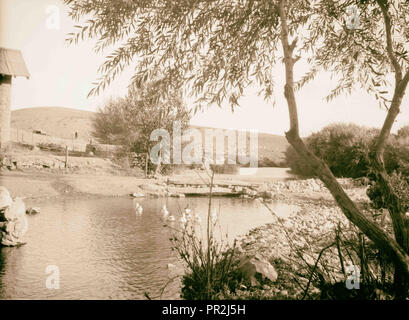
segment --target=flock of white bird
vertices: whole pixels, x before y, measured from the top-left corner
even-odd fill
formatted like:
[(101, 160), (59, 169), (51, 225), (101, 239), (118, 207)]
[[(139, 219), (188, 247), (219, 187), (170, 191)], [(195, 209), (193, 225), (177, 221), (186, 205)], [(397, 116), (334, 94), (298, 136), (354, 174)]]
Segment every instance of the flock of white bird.
[[(181, 218), (180, 217), (180, 221), (182, 225), (186, 225), (187, 222), (192, 219), (197, 222), (201, 224), (201, 218), (196, 213), (192, 213), (191, 209), (187, 208), (185, 208)], [(166, 205), (163, 205), (163, 206), (160, 213), (161, 213), (161, 218), (163, 221), (167, 221), (172, 222), (176, 220), (175, 216), (169, 213), (168, 209), (167, 209)], [(137, 216), (141, 216), (143, 212), (143, 208), (140, 204), (140, 203), (135, 200), (137, 199), (133, 199), (133, 204), (135, 212)]]

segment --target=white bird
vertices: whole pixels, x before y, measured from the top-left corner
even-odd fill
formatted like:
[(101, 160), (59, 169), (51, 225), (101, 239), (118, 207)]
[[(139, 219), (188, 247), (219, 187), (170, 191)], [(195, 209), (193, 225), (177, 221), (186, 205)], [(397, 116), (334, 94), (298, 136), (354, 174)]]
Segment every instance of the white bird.
[(191, 209), (190, 210), (187, 206), (184, 211), (184, 214), (188, 220), (189, 219), (192, 218), (192, 214)]
[(194, 214), (194, 220), (199, 224), (201, 224), (201, 219), (199, 215), (195, 213)]
[(186, 228), (185, 227), (187, 223), (187, 220), (185, 214), (183, 214), (181, 219), (180, 217), (180, 221), (182, 228)]
[(137, 215), (142, 215), (143, 211), (143, 207), (136, 201), (136, 199), (133, 200), (134, 209)]
[(141, 206), (139, 206), (137, 210), (137, 213), (140, 215), (142, 215), (143, 211), (143, 207)]
[(215, 223), (216, 223), (218, 217), (216, 209), (215, 208), (212, 212), (211, 217), (212, 222)]
[(164, 219), (167, 219), (168, 215), (169, 217), (169, 212), (166, 206), (167, 205), (163, 205), (163, 209), (162, 207), (161, 212), (162, 214)]

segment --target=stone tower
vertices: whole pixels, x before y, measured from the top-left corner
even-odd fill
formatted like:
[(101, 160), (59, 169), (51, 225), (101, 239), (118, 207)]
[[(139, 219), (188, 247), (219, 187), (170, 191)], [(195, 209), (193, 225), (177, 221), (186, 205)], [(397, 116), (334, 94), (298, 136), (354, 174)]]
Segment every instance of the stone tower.
[(12, 77), (23, 76), (27, 78), (30, 76), (21, 53), (19, 50), (8, 49), (0, 47), (0, 149), (6, 148), (10, 140), (10, 125), (11, 117), (10, 108)]

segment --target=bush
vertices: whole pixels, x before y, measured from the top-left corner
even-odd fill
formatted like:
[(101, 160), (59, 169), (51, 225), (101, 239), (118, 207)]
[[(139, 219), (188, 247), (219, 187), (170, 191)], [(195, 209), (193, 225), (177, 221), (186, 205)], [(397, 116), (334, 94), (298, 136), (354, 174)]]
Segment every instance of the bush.
[(181, 298), (189, 300), (209, 300), (224, 299), (234, 293), (239, 286), (242, 280), (242, 275), (238, 268), (238, 261), (235, 257), (235, 244), (230, 246), (217, 239), (214, 235), (213, 231), (218, 223), (216, 218), (212, 218), (209, 227), (209, 233), (205, 240), (199, 235), (201, 226), (197, 216), (186, 209), (183, 215), (184, 222), (180, 231), (176, 232), (174, 236), (170, 239), (173, 245), (172, 247), (184, 262), (186, 267), (186, 271), (182, 279), (182, 285)]
[[(379, 129), (372, 129), (351, 124), (333, 124), (324, 128), (320, 131), (311, 135), (304, 140), (306, 144), (314, 154), (323, 159), (327, 164), (335, 176), (340, 177), (360, 178), (368, 176), (370, 172), (370, 168), (369, 153), (375, 140), (379, 133)], [(409, 145), (406, 140), (405, 129), (396, 135), (392, 135), (389, 140), (385, 152), (385, 167), (388, 173), (396, 171), (401, 172), (405, 175), (409, 175)], [(291, 146), (286, 150), (286, 157), (287, 163), (294, 173), (307, 176), (313, 176), (312, 171), (308, 164), (300, 158)]]
[[(393, 278), (393, 274), (394, 270), (393, 265), (386, 255), (374, 245), (374, 243), (367, 238), (354, 227), (342, 227), (339, 225), (334, 229), (334, 233), (328, 235), (321, 244), (322, 247), (316, 252), (316, 258), (314, 263), (307, 263), (305, 257), (311, 256), (311, 253), (307, 254), (300, 252), (300, 258), (295, 263), (300, 266), (295, 274), (298, 283), (304, 283), (304, 299), (308, 296), (315, 298), (326, 300), (376, 300), (393, 299), (394, 295)], [(346, 288), (346, 282), (351, 274), (351, 266), (354, 266), (355, 272), (359, 270), (359, 279), (353, 279), (359, 281), (359, 290), (354, 290)], [(310, 295), (313, 287), (319, 290), (319, 296)], [(386, 230), (390, 231), (391, 226), (381, 222), (381, 227)], [(374, 220), (379, 219), (379, 216), (374, 216)]]
[(211, 164), (210, 167), (213, 172), (219, 174), (238, 174), (240, 170), (240, 166), (235, 164)]
[(37, 146), (40, 150), (52, 152), (60, 152), (60, 153), (64, 151), (66, 149), (62, 146), (54, 143), (38, 143)]
[[(393, 189), (396, 193), (401, 202), (404, 211), (407, 212), (409, 211), (409, 192), (408, 194), (409, 186), (409, 175), (404, 175), (395, 171), (390, 176), (390, 181), (393, 187)], [(376, 209), (380, 209), (382, 208), (387, 209), (387, 200), (382, 196), (381, 187), (378, 183), (372, 183), (372, 185), (368, 188), (367, 193), (368, 196), (371, 200), (371, 205)]]

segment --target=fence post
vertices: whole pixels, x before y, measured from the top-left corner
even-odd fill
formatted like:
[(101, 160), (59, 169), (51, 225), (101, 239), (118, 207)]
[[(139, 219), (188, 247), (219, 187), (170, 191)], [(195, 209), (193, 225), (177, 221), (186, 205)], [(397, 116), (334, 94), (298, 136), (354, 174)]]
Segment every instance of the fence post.
[(145, 155), (145, 178), (149, 177), (148, 176), (148, 162), (149, 156), (147, 152)]
[(67, 169), (68, 159), (68, 147), (66, 144), (65, 153), (65, 169)]

